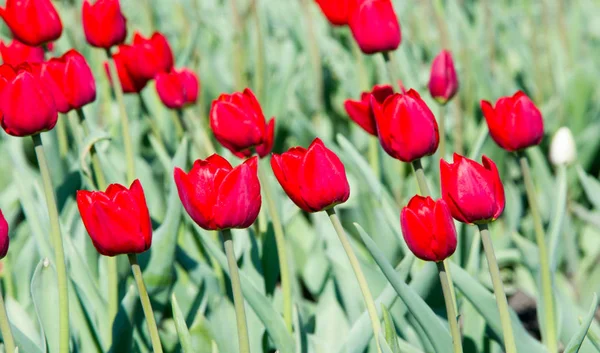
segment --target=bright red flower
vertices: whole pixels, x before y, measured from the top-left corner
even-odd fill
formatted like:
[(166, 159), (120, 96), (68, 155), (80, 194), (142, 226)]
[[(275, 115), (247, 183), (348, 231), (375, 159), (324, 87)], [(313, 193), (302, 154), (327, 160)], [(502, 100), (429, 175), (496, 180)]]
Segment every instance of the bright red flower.
[(275, 122), (273, 118), (267, 123), (259, 103), (251, 90), (247, 88), (242, 93), (238, 92), (231, 94), (221, 94), (218, 99), (213, 101), (210, 112), (210, 125), (217, 140), (234, 154), (241, 158), (250, 156), (253, 152), (252, 149), (255, 149), (257, 154), (262, 158), (271, 152), (274, 140), (274, 128)]
[(30, 46), (38, 46), (57, 39), (61, 36), (62, 30), (62, 23), (58, 13), (50, 0), (7, 0), (4, 9), (0, 8), (0, 15), (4, 20), (16, 39)]
[(0, 259), (4, 258), (6, 255), (8, 251), (9, 245), (9, 227), (7, 222), (1, 210), (0, 211)]
[(191, 104), (196, 102), (198, 96), (199, 86), (199, 80), (195, 73), (187, 69), (180, 70), (174, 70), (169, 73), (159, 73), (156, 77), (156, 87), (158, 95), (165, 106), (172, 109), (180, 109), (186, 105)]
[(355, 6), (356, 0), (315, 0), (328, 20), (332, 25), (341, 26), (348, 24), (350, 15), (353, 8)]
[[(114, 61), (117, 69), (117, 73), (124, 93), (139, 93), (145, 87), (149, 80), (149, 79), (138, 76), (129, 69), (135, 61), (135, 58), (133, 54), (133, 48), (128, 45), (120, 45), (118, 52), (112, 55)], [(112, 81), (112, 77), (110, 75), (109, 64), (105, 62), (105, 70), (110, 80)]]
[(435, 58), (432, 64), (430, 78), (428, 86), (431, 96), (441, 104), (446, 104), (455, 95), (458, 90), (459, 85), (451, 53), (443, 49)]
[(271, 164), (274, 174), (286, 193), (295, 204), (306, 212), (316, 212), (328, 209), (338, 204), (344, 203), (349, 198), (350, 190), (344, 166), (338, 156), (333, 152), (325, 147), (322, 141), (316, 138), (308, 148), (295, 147), (280, 155), (273, 154)]
[(373, 105), (380, 143), (385, 151), (391, 156), (404, 162), (411, 162), (436, 152), (439, 142), (438, 126), (433, 114), (426, 104), (415, 90), (411, 89), (407, 93), (390, 95), (381, 106)]
[(494, 162), (485, 156), (482, 157), (483, 165), (454, 153), (453, 163), (449, 164), (442, 159), (440, 163), (442, 197), (449, 207), (453, 217), (459, 221), (470, 224), (474, 223), (479, 224), (492, 222), (502, 214), (505, 206), (505, 197), (503, 185), (496, 166)]
[(18, 65), (25, 62), (36, 63), (40, 63), (44, 61), (44, 51), (42, 47), (33, 47), (20, 42), (14, 38), (8, 46), (4, 42), (0, 41), (0, 53), (2, 57), (4, 64), (8, 64), (14, 66)]
[(143, 189), (139, 181), (135, 180), (128, 190), (125, 186), (118, 184), (111, 184), (105, 192), (81, 190), (77, 192), (77, 203), (83, 223), (90, 236), (94, 246), (101, 255), (110, 256), (133, 253), (138, 254), (144, 252), (150, 248), (152, 240), (152, 225)]
[(229, 162), (216, 153), (204, 160), (197, 160), (188, 174), (179, 168), (175, 168), (174, 173), (175, 181), (182, 204), (193, 220), (201, 227), (208, 230), (218, 230), (234, 228), (246, 228), (251, 226), (258, 216), (261, 206), (260, 184), (258, 177), (258, 157), (252, 157), (234, 169)]
[(372, 54), (382, 52), (394, 51), (398, 48), (401, 42), (401, 32), (400, 25), (393, 7), (391, 0), (358, 0), (358, 4), (353, 8), (350, 18), (349, 24), (354, 37), (362, 51), (366, 54)]
[(82, 17), (83, 27), (87, 42), (92, 46), (107, 49), (124, 42), (127, 34), (126, 19), (121, 10), (119, 0), (97, 0), (93, 5), (89, 0), (85, 0), (82, 9)]
[(542, 140), (544, 133), (544, 125), (542, 115), (540, 111), (524, 92), (518, 91), (511, 97), (502, 97), (496, 103), (494, 108), (489, 101), (481, 100), (481, 108), (486, 119), (491, 136), (496, 143), (504, 149), (511, 152), (521, 150), (531, 146), (538, 145)]
[(352, 120), (367, 132), (372, 135), (377, 136), (377, 128), (373, 109), (371, 105), (375, 104), (379, 105), (383, 104), (386, 98), (394, 94), (393, 86), (388, 85), (375, 85), (371, 92), (362, 92), (360, 100), (351, 100), (349, 99), (344, 102), (344, 106), (347, 113)]
[(174, 61), (173, 53), (165, 36), (158, 32), (154, 33), (150, 38), (146, 39), (137, 31), (134, 35), (132, 47), (133, 49), (132, 56), (132, 60), (127, 61), (128, 70), (138, 77), (148, 79), (152, 79), (158, 74), (162, 72), (168, 72), (173, 69)]
[(409, 202), (407, 206), (402, 209), (401, 214), (401, 223), (403, 236), (410, 250), (419, 258), (426, 261), (440, 262), (451, 256), (456, 249), (457, 243), (457, 236), (455, 226), (447, 204), (443, 199), (435, 201), (430, 197), (425, 197), (416, 195)]

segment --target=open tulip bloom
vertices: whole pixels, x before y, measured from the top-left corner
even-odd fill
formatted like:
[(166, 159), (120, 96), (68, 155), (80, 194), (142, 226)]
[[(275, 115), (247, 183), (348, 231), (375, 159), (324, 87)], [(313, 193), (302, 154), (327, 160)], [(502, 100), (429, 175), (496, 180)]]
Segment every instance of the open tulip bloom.
[(385, 102), (386, 98), (394, 94), (394, 90), (392, 86), (388, 85), (375, 85), (371, 92), (362, 92), (360, 100), (353, 100), (349, 99), (344, 102), (345, 109), (349, 117), (366, 132), (374, 136), (378, 135), (373, 105), (376, 104), (379, 106)]

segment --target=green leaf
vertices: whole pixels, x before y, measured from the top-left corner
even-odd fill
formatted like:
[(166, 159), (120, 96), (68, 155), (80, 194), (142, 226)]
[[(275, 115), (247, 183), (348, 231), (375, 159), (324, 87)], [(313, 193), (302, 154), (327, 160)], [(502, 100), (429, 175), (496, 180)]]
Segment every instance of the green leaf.
[(393, 320), (389, 312), (386, 307), (382, 305), (383, 320), (384, 322), (385, 338), (391, 349), (392, 353), (400, 353), (400, 349), (398, 343), (395, 325), (394, 326)]
[[(48, 345), (48, 353), (59, 353), (59, 328), (56, 324), (56, 319), (59, 315), (57, 282), (56, 273), (49, 259), (45, 258), (40, 261), (34, 273), (31, 283), (31, 293), (36, 313), (42, 333)], [(44, 350), (46, 349), (44, 343)]]
[(568, 343), (563, 353), (578, 353), (594, 318), (598, 304), (598, 297), (594, 292), (592, 303), (590, 309), (588, 313), (584, 319), (582, 324), (575, 335), (571, 339)]
[(595, 208), (600, 210), (600, 182), (596, 179), (585, 172), (581, 166), (577, 166), (577, 172), (582, 186), (589, 201), (593, 204)]
[(194, 352), (193, 348), (190, 334), (183, 315), (177, 301), (175, 294), (172, 294), (171, 299), (172, 309), (175, 322), (176, 329), (178, 334), (181, 346), (183, 353), (190, 353)]

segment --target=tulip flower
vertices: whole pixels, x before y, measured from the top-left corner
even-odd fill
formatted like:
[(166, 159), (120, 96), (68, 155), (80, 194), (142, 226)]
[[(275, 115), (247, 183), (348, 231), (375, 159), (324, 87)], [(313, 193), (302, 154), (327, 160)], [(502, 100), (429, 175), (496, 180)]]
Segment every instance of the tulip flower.
[(410, 250), (420, 259), (427, 261), (441, 262), (453, 254), (456, 249), (457, 243), (457, 238), (456, 231), (450, 211), (446, 202), (442, 199), (435, 201), (430, 197), (425, 197), (416, 195), (409, 202), (407, 206), (402, 209), (401, 214), (401, 223), (403, 236)]
[(241, 158), (251, 156), (253, 152), (252, 149), (262, 158), (271, 152), (274, 140), (274, 128), (275, 122), (273, 118), (267, 123), (259, 103), (251, 90), (247, 88), (242, 93), (238, 92), (231, 94), (223, 94), (216, 100), (212, 102), (210, 113), (210, 126), (217, 140), (235, 155)]
[(0, 15), (4, 20), (16, 39), (30, 46), (38, 46), (58, 39), (61, 35), (63, 27), (58, 13), (50, 0), (7, 0), (4, 8), (0, 8)]
[(235, 228), (246, 228), (252, 225), (256, 219), (261, 207), (260, 185), (258, 177), (258, 161), (257, 157), (250, 158), (234, 169), (229, 162), (217, 154), (213, 154), (205, 160), (196, 160), (188, 174), (179, 168), (175, 168), (174, 173), (175, 181), (181, 202), (192, 219), (201, 227), (208, 230), (221, 230)]
[(4, 258), (6, 255), (8, 251), (9, 245), (9, 227), (7, 222), (1, 210), (0, 211), (0, 259)]
[(135, 180), (128, 190), (125, 186), (118, 184), (112, 184), (104, 191), (88, 191), (82, 190), (78, 191), (76, 196), (78, 208), (85, 227), (89, 234), (94, 246), (101, 255), (112, 256), (123, 254), (136, 254), (144, 252), (150, 248), (152, 240), (152, 226), (144, 192), (139, 180)]
[(89, 0), (85, 0), (82, 9), (82, 19), (85, 36), (88, 43), (92, 46), (100, 48), (109, 49), (115, 45), (122, 44), (125, 40), (127, 34), (126, 19), (121, 10), (119, 0), (97, 0), (93, 5)]
[(485, 100), (481, 101), (481, 108), (486, 119), (491, 136), (496, 143), (504, 149), (511, 152), (521, 150), (531, 146), (537, 145), (541, 142), (544, 132), (544, 128), (543, 119), (541, 113), (531, 100), (522, 91), (518, 91), (511, 97), (506, 97), (500, 98), (496, 103), (494, 108), (491, 103)]
[(368, 133), (377, 137), (377, 128), (373, 109), (371, 105), (376, 104), (379, 106), (384, 103), (386, 98), (394, 94), (393, 86), (388, 85), (375, 85), (371, 92), (362, 92), (360, 100), (351, 100), (349, 99), (345, 101), (344, 106), (347, 113), (351, 119)]
[(366, 54), (372, 54), (382, 52), (394, 51), (398, 48), (401, 42), (401, 29), (391, 0), (358, 0), (351, 13), (349, 23), (353, 36), (362, 51)]
[(377, 125), (379, 138), (382, 147), (390, 156), (405, 162), (410, 162), (435, 153), (439, 143), (438, 125), (433, 114), (426, 104), (415, 90), (411, 89), (406, 94), (395, 94), (387, 98), (381, 106), (372, 105)]
[(14, 66), (18, 66), (19, 64), (27, 62), (32, 63), (40, 63), (44, 61), (44, 51), (42, 47), (35, 47), (22, 43), (17, 40), (13, 39), (9, 45), (7, 45), (3, 42), (0, 41), (0, 52), (4, 64), (8, 64)]
[[(145, 78), (138, 76), (130, 70), (130, 67), (134, 65), (135, 60), (132, 54), (133, 48), (128, 45), (120, 45), (118, 52), (112, 55), (114, 61), (117, 69), (117, 73), (124, 93), (139, 93), (146, 85), (149, 80)], [(110, 77), (110, 71), (107, 63), (105, 63), (105, 70), (110, 80), (112, 81), (112, 77)]]
[(195, 103), (198, 97), (199, 85), (199, 81), (195, 73), (186, 69), (174, 70), (168, 73), (159, 73), (156, 77), (156, 87), (158, 95), (165, 106), (172, 109), (182, 109), (185, 105)]
[(441, 104), (445, 104), (456, 94), (459, 85), (451, 53), (443, 49), (435, 58), (432, 64), (430, 78), (428, 87), (432, 97)]
[(353, 8), (355, 6), (356, 0), (315, 0), (328, 20), (332, 25), (339, 26), (348, 25), (350, 15)]
[(576, 160), (577, 156), (576, 145), (575, 140), (571, 131), (568, 127), (564, 127), (559, 128), (552, 139), (551, 143), (550, 148), (549, 158), (553, 165), (557, 166), (562, 165), (566, 165), (571, 163)]
[(505, 204), (505, 197), (503, 185), (496, 166), (494, 162), (485, 156), (482, 157), (483, 165), (454, 153), (453, 163), (449, 164), (442, 159), (440, 165), (442, 197), (449, 207), (453, 217), (460, 222), (471, 224), (485, 224), (495, 220), (502, 214)]
[(174, 57), (168, 42), (166, 38), (163, 34), (156, 32), (149, 39), (144, 38), (141, 34), (136, 32), (134, 35), (132, 47), (132, 58), (126, 62), (128, 69), (135, 76), (149, 80), (154, 78), (158, 74), (162, 72), (168, 72), (172, 70), (174, 63)]

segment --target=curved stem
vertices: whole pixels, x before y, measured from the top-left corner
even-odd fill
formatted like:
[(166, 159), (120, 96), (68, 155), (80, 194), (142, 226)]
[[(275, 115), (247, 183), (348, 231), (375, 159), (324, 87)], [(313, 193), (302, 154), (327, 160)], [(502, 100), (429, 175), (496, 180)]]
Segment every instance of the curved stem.
[(379, 334), (381, 330), (380, 322), (374, 300), (363, 272), (360, 266), (358, 259), (342, 226), (336, 213), (333, 207), (326, 211), (335, 230), (346, 253), (356, 277), (364, 299), (367, 311), (368, 311), (371, 321), (378, 352), (382, 353), (379, 341)]
[(2, 294), (0, 290), (0, 331), (1, 331), (6, 352), (9, 353), (15, 352), (15, 344), (9, 320), (7, 314)]
[(401, 92), (403, 89), (400, 83), (399, 78), (400, 76), (398, 72), (397, 67), (393, 53), (393, 52), (382, 52), (388, 73), (389, 80), (391, 81), (391, 85), (395, 88), (398, 87)]
[(154, 353), (161, 353), (163, 352), (158, 331), (151, 304), (142, 275), (141, 269), (138, 263), (136, 254), (128, 254), (128, 257), (134, 277), (138, 290), (143, 310), (146, 320), (151, 339), (153, 350)]
[[(99, 190), (105, 190), (108, 185), (107, 184), (104, 172), (102, 169), (97, 151), (93, 144), (90, 149), (90, 154), (92, 162), (92, 167), (94, 171), (94, 175), (96, 179), (97, 186)], [(85, 135), (89, 136), (90, 132), (90, 129), (86, 120), (85, 114), (81, 108), (76, 109), (80, 124), (83, 130)]]
[(417, 179), (418, 187), (419, 185), (420, 194), (424, 196), (429, 196), (431, 195), (424, 172), (424, 170), (420, 159), (418, 159), (414, 161), (413, 160), (412, 164), (416, 179)]
[(458, 324), (458, 317), (451, 288), (452, 284), (449, 274), (446, 270), (446, 265), (442, 262), (436, 262), (437, 266), (446, 307), (448, 320), (453, 342), (453, 353), (463, 353), (461, 335)]
[(379, 155), (379, 139), (375, 136), (370, 136), (369, 145), (369, 161), (375, 175), (378, 180), (382, 179), (381, 178), (380, 158)]
[(439, 111), (437, 121), (438, 121), (439, 133), (439, 154), (440, 158), (445, 159), (446, 155), (446, 138), (445, 115), (445, 105), (441, 104), (439, 104)]
[(58, 212), (55, 195), (50, 173), (43, 146), (41, 136), (37, 134), (32, 136), (33, 142), (38, 163), (43, 182), (44, 189), (50, 224), (50, 232), (51, 240), (54, 252), (57, 276), (59, 308), (59, 353), (69, 353), (69, 315), (68, 288), (66, 266)]
[(173, 111), (172, 118), (173, 116), (173, 122), (175, 129), (177, 139), (179, 140), (184, 136), (185, 132), (183, 121), (183, 113), (181, 109), (178, 109)]
[(68, 139), (65, 118), (66, 120), (66, 116), (61, 116), (58, 120), (56, 125), (59, 150), (59, 154), (61, 158), (66, 158), (68, 151)]

